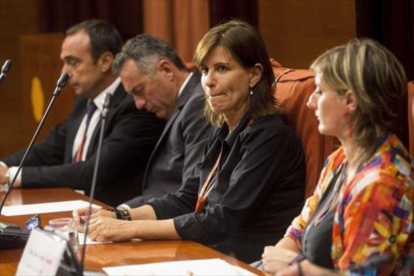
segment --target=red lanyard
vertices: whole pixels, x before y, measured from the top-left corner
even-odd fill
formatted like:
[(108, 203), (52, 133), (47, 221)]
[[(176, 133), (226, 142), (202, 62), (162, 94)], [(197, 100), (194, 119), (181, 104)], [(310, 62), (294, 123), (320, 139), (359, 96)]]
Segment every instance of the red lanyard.
[(195, 213), (197, 214), (202, 212), (208, 195), (211, 191), (214, 185), (209, 185), (212, 177), (217, 169), (218, 166), (221, 158), (223, 148), (222, 146), (220, 153), (216, 162), (209, 174), (203, 185), (201, 190), (198, 196), (197, 203), (195, 209)]
[[(197, 203), (195, 209), (195, 213), (197, 214), (202, 212), (204, 208), (207, 197), (211, 191), (213, 187), (213, 183), (210, 183), (212, 177), (217, 169), (218, 165), (219, 165), (223, 149), (222, 145), (220, 153), (216, 162), (209, 174), (202, 187), (201, 190), (198, 195)], [(251, 118), (247, 125), (248, 126), (249, 126), (255, 122), (255, 120)]]

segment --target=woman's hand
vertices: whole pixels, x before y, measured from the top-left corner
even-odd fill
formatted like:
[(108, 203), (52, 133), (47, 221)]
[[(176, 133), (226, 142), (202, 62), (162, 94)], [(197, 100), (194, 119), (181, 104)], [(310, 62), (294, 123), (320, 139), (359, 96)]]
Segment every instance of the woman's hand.
[(340, 272), (338, 272), (321, 267), (313, 264), (307, 260), (303, 261), (292, 265), (292, 266), (285, 268), (277, 273), (276, 275), (279, 276), (312, 276), (316, 275), (325, 276), (337, 276), (344, 275)]
[(264, 252), (262, 255), (262, 261), (265, 271), (270, 274), (274, 274), (279, 271), (288, 267), (288, 263), (298, 255), (298, 253), (294, 251), (287, 249), (274, 246), (267, 246), (264, 248)]
[[(89, 208), (85, 208), (79, 209), (73, 211), (73, 216), (76, 222), (76, 226), (77, 226), (79, 232), (83, 233), (84, 226), (86, 222)], [(91, 212), (91, 220), (95, 218), (102, 217), (114, 218), (115, 220), (116, 216), (113, 212), (106, 210), (93, 208)]]
[(88, 237), (96, 241), (122, 241), (129, 240), (133, 238), (133, 222), (129, 221), (115, 219), (104, 216), (99, 216), (101, 217), (94, 218), (90, 220)]

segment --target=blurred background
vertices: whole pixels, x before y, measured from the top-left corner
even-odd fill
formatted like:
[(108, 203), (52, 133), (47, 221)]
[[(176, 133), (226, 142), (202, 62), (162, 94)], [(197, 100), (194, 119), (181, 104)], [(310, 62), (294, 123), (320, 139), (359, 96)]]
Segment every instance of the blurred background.
[[(191, 62), (196, 45), (209, 28), (221, 22), (236, 18), (247, 21), (259, 30), (265, 41), (270, 55), (285, 67), (307, 69), (313, 59), (329, 48), (345, 43), (355, 37), (370, 37), (382, 43), (396, 55), (404, 66), (409, 80), (414, 80), (413, 71), (413, 22), (414, 3), (410, 0), (0, 0), (0, 61), (2, 65), (5, 59), (13, 59), (13, 66), (9, 74), (0, 86), (0, 158), (28, 144), (33, 133), (50, 99), (62, 66), (59, 56), (65, 29), (85, 19), (96, 18), (107, 20), (116, 26), (125, 40), (143, 32), (163, 38), (176, 48), (184, 61)], [(74, 98), (72, 91), (66, 87), (59, 97), (51, 113), (39, 138), (43, 138), (50, 128), (63, 120), (71, 109)], [(407, 99), (401, 103), (400, 118), (396, 123), (399, 137), (408, 146)]]

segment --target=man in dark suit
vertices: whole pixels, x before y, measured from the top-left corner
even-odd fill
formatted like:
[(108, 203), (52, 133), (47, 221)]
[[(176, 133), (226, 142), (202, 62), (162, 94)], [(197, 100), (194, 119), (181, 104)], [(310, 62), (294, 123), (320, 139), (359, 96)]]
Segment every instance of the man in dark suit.
[(127, 92), (133, 94), (136, 106), (139, 110), (144, 108), (155, 113), (157, 117), (168, 119), (166, 126), (151, 156), (147, 166), (143, 187), (143, 195), (125, 203), (123, 207), (136, 207), (145, 204), (150, 198), (163, 196), (176, 191), (188, 178), (193, 177), (194, 169), (202, 155), (204, 145), (210, 133), (211, 126), (204, 117), (203, 110), (205, 97), (200, 82), (201, 74), (196, 71), (191, 72), (187, 71), (174, 49), (162, 40), (148, 35), (140, 35), (128, 41), (114, 62), (114, 70), (118, 72)]
[[(34, 187), (67, 187), (83, 190), (89, 195), (96, 155), (100, 127), (100, 116), (103, 106), (103, 100), (108, 92), (112, 95), (105, 130), (95, 196), (99, 200), (111, 205), (119, 204), (139, 194), (144, 172), (148, 159), (162, 131), (165, 121), (144, 110), (137, 110), (132, 97), (126, 94), (120, 80), (111, 70), (115, 56), (120, 50), (122, 46), (122, 40), (117, 30), (109, 23), (99, 20), (89, 20), (69, 28), (62, 46), (61, 57), (64, 63), (62, 70), (70, 75), (69, 83), (78, 97), (68, 118), (62, 123), (56, 126), (41, 143), (33, 148), (26, 161), (21, 173), (17, 178), (15, 185), (25, 188)], [(23, 150), (3, 159), (0, 168), (0, 184), (8, 183), (15, 175), (24, 152)]]

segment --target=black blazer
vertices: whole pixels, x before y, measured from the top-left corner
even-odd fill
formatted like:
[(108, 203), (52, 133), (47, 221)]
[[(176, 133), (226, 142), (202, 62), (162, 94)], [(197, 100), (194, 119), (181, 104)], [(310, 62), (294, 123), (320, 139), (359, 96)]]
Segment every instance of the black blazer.
[(203, 149), (212, 128), (204, 116), (203, 111), (205, 99), (205, 95), (200, 83), (201, 76), (198, 72), (194, 72), (178, 98), (175, 108), (151, 156), (147, 166), (143, 187), (143, 195), (125, 203), (132, 207), (137, 207), (143, 205), (151, 198), (164, 196), (169, 193), (174, 193), (180, 188), (181, 184), (186, 182), (193, 174), (194, 169), (197, 163), (202, 157)]
[[(152, 150), (162, 131), (164, 124), (164, 120), (157, 119), (154, 114), (151, 114), (144, 110), (137, 110), (132, 97), (127, 95), (121, 83), (111, 98), (110, 108), (105, 126), (104, 137), (96, 189), (95, 198), (111, 205), (116, 205), (137, 195), (140, 190), (145, 166)], [(83, 190), (89, 195), (96, 156), (96, 152), (101, 124), (99, 122), (93, 134), (87, 153), (86, 162), (71, 163), (73, 143), (77, 132), (86, 111), (87, 98), (78, 98), (68, 118), (62, 123), (53, 128), (45, 139), (33, 148), (25, 163), (22, 174), (22, 188), (37, 187), (68, 187)], [(17, 166), (22, 158), (24, 151), (21, 151), (1, 160), (9, 166)]]

